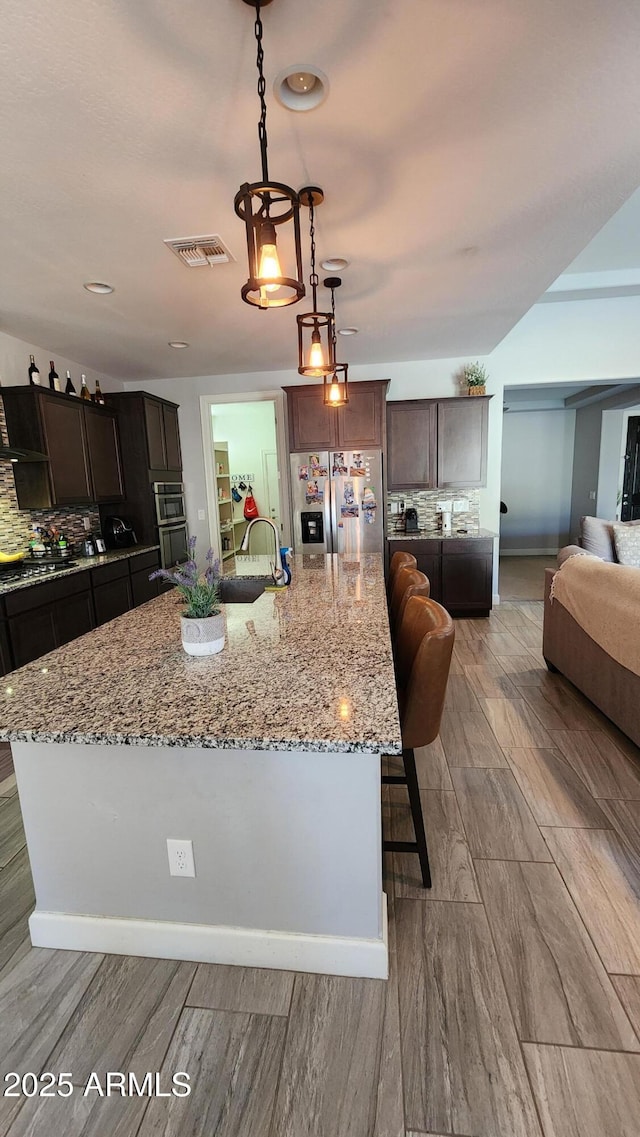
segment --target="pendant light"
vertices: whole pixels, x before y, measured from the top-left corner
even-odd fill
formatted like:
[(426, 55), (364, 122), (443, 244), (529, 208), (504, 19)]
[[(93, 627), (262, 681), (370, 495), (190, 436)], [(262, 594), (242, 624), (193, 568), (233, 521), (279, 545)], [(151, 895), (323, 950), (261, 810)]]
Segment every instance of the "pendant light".
[[(256, 9), (255, 34), (257, 46), (258, 95), (260, 100), (261, 114), (258, 129), (263, 179), (259, 182), (242, 184), (234, 199), (235, 213), (245, 222), (249, 276), (241, 291), (242, 298), (246, 303), (265, 309), (285, 306), (298, 302), (305, 294), (303, 275), (299, 215), (300, 197), (291, 187), (270, 179), (268, 170), (266, 117), (267, 111), (265, 96), (266, 85), (263, 70), (263, 61), (261, 8), (269, 4), (272, 0), (242, 0)], [(280, 258), (287, 255), (291, 266), (296, 276), (286, 275)], [(289, 249), (278, 248), (278, 236), (288, 237)]]
[(323, 380), (323, 402), (325, 406), (338, 407), (347, 405), (349, 401), (348, 390), (348, 364), (339, 364), (335, 362), (336, 356), (336, 330), (335, 307), (335, 289), (340, 287), (342, 282), (340, 277), (329, 277), (324, 280), (324, 286), (331, 289), (333, 354), (334, 364), (333, 371), (330, 375), (325, 374)]
[(298, 373), (308, 377), (321, 377), (333, 371), (334, 363), (334, 334), (332, 313), (318, 311), (317, 293), (318, 279), (316, 271), (315, 224), (315, 209), (324, 199), (323, 191), (317, 187), (304, 187), (299, 194), (300, 203), (308, 207), (310, 215), (310, 281), (313, 303), (313, 311), (297, 315), (298, 335)]

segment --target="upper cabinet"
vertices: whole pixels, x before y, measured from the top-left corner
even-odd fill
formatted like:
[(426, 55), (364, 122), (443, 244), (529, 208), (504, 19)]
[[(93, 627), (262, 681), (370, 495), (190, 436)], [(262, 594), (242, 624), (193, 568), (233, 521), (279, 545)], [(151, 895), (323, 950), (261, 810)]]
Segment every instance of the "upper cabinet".
[(488, 414), (488, 396), (467, 397), (438, 401), (437, 410), (437, 486), (444, 488), (471, 488), (486, 486)]
[(446, 488), (473, 488), (486, 486), (488, 414), (489, 396), (461, 397), (437, 400), (412, 400), (387, 403), (388, 444), (387, 467), (387, 489), (392, 490)]
[(324, 451), (338, 449), (383, 448), (385, 431), (385, 401), (388, 382), (384, 381), (349, 383), (349, 404), (338, 408), (326, 407), (323, 402), (323, 387), (321, 382), (312, 385), (286, 387), (289, 424), (289, 447), (291, 452)]
[(149, 469), (165, 473), (171, 472), (178, 473), (182, 470), (182, 463), (178, 424), (177, 406), (145, 395), (143, 399), (144, 417), (146, 432)]
[(387, 488), (394, 491), (411, 488), (427, 490), (436, 486), (437, 417), (437, 405), (434, 401), (417, 401), (389, 402), (387, 406)]
[(48, 461), (20, 462), (13, 466), (18, 504), (21, 509), (47, 508), (93, 502), (116, 502), (124, 499), (117, 420), (113, 412), (75, 397), (29, 386), (2, 389), (9, 444), (46, 454)]
[(88, 405), (84, 407), (86, 434), (89, 460), (93, 484), (93, 501), (100, 503), (107, 503), (124, 499), (124, 486), (120, 450), (119, 446), (117, 417), (116, 412)]

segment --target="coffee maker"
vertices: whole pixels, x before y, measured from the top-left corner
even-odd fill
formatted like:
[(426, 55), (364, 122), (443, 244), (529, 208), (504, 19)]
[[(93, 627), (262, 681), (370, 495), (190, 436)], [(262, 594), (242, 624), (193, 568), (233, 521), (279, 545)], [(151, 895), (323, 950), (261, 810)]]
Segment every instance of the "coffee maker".
[(405, 509), (405, 533), (413, 533), (418, 532), (418, 519), (417, 508), (410, 507)]
[(112, 516), (104, 517), (103, 527), (104, 539), (108, 549), (115, 549), (131, 547), (137, 545), (137, 539), (131, 523), (127, 518)]

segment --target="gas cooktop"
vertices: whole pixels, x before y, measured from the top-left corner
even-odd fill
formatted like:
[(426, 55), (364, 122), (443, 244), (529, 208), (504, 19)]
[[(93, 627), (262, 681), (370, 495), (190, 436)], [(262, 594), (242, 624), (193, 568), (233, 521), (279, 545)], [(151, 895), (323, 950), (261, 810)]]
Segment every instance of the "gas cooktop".
[(48, 558), (42, 561), (31, 560), (18, 563), (5, 568), (0, 568), (0, 588), (4, 585), (12, 584), (33, 579), (41, 579), (66, 569), (76, 566), (76, 562), (70, 559), (52, 560)]

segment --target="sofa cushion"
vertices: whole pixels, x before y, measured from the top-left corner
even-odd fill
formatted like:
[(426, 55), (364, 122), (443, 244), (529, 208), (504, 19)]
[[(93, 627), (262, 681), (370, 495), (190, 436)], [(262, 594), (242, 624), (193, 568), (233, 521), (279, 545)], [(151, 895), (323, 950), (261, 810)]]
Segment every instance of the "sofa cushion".
[(620, 564), (640, 567), (640, 526), (631, 524), (614, 522), (612, 526), (615, 549), (618, 560)]
[(612, 523), (604, 519), (584, 515), (581, 519), (580, 541), (583, 549), (607, 562), (614, 562), (616, 558), (613, 537), (613, 530)]

